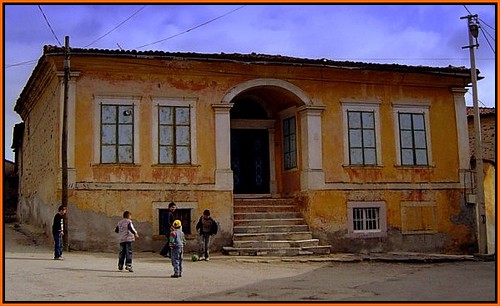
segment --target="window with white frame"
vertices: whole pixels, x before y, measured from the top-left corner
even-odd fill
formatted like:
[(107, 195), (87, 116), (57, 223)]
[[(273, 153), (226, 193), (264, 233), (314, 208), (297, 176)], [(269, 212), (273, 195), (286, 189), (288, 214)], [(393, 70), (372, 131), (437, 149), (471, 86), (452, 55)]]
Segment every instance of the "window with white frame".
[(154, 107), (153, 122), (153, 161), (155, 164), (174, 165), (185, 165), (194, 164), (195, 150), (196, 146), (195, 137), (195, 114), (196, 108), (195, 99), (189, 98), (153, 98)]
[(102, 164), (132, 164), (138, 161), (139, 154), (137, 145), (139, 134), (137, 130), (138, 124), (138, 119), (136, 107), (139, 98), (131, 97), (95, 97), (95, 106), (96, 110), (94, 119), (96, 131), (99, 131), (99, 136), (95, 137), (94, 154), (94, 162)]
[(400, 145), (401, 163), (403, 165), (428, 165), (426, 132), (426, 128), (423, 113), (405, 113), (401, 112), (398, 113)]
[(364, 237), (381, 237), (386, 236), (386, 209), (385, 202), (379, 201), (373, 202), (348, 202), (348, 228), (349, 236), (353, 238)]
[(405, 166), (426, 166), (431, 165), (431, 157), (430, 152), (428, 107), (412, 107), (396, 106), (395, 110), (396, 142), (398, 162), (398, 165)]
[(344, 162), (346, 165), (363, 166), (372, 166), (381, 165), (381, 149), (378, 135), (380, 135), (379, 104), (375, 102), (376, 103), (343, 102), (344, 126), (346, 132), (344, 135)]
[(284, 169), (289, 170), (297, 167), (297, 151), (296, 140), (297, 142), (296, 133), (296, 121), (295, 116), (283, 119), (283, 137), (284, 147), (283, 151), (284, 163)]

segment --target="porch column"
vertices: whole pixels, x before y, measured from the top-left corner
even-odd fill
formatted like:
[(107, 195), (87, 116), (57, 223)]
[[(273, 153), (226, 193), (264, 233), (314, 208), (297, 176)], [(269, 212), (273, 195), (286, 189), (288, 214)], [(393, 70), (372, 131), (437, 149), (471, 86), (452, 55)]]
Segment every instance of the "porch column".
[(218, 190), (233, 190), (233, 173), (231, 169), (230, 142), (230, 110), (234, 104), (223, 103), (218, 104), (212, 104), (215, 114), (215, 155), (216, 159), (215, 180), (215, 188)]
[[(470, 167), (470, 152), (469, 141), (468, 128), (467, 113), (465, 97), (464, 96), (467, 90), (463, 88), (451, 88), (455, 104), (455, 111), (457, 131), (458, 147), (459, 162), (460, 180), (463, 186), (465, 184), (470, 185), (471, 180), (470, 175), (471, 173), (467, 171)], [(464, 171), (466, 178), (462, 172)]]
[(301, 169), (301, 190), (319, 189), (323, 189), (325, 185), (324, 173), (322, 163), (322, 129), (321, 131), (322, 120), (321, 116), (326, 106), (308, 105), (298, 108), (299, 118), (300, 116), (301, 142), (301, 147), (300, 151), (302, 164)]

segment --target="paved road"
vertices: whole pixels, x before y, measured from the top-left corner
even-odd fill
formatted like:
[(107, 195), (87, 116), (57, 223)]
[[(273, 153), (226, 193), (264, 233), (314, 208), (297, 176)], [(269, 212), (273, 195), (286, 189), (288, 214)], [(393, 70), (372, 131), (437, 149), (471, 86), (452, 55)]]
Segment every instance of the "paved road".
[(345, 262), (320, 261), (303, 263), (299, 262), (286, 262), (273, 259), (267, 260), (216, 255), (208, 262), (197, 262), (185, 261), (183, 277), (175, 280), (169, 277), (172, 272), (171, 263), (156, 254), (146, 253), (134, 254), (134, 273), (120, 272), (116, 269), (117, 255), (109, 253), (66, 252), (64, 261), (53, 261), (50, 241), (34, 231), (16, 230), (10, 225), (5, 225), (4, 289), (3, 296), (5, 302), (68, 301), (116, 301), (140, 302), (153, 301), (244, 301), (248, 302), (267, 301), (319, 301), (326, 302), (349, 301), (487, 301), (492, 302), (496, 300), (495, 285), (495, 262), (462, 261), (443, 263), (431, 263)]

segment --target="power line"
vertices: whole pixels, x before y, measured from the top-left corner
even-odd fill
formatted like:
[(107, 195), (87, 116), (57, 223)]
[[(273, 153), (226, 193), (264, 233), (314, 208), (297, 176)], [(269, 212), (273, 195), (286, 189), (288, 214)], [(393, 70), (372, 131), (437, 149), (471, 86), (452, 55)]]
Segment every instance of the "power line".
[(483, 24), (490, 28), (491, 29), (495, 31), (495, 28), (489, 25), (483, 20), (480, 18), (478, 19), (482, 22), (480, 23)]
[(7, 65), (6, 64), (5, 68), (9, 68), (19, 66), (31, 64), (36, 62), (37, 60), (36, 58), (35, 60), (31, 60), (18, 63)]
[(483, 34), (483, 35), (485, 38), (485, 39), (490, 47), (493, 53), (495, 54), (495, 51), (493, 47), (489, 41), (487, 36), (486, 38), (486, 35), (484, 35), (484, 31), (483, 31), (482, 27), (479, 27), (479, 28)]
[(202, 23), (189, 29), (179, 33), (163, 39), (150, 43), (134, 48), (136, 49), (140, 49), (144, 47), (156, 44), (173, 38), (189, 32), (196, 29), (215, 21), (224, 17), (236, 11), (241, 9), (247, 5), (243, 5), (229, 12), (210, 20)]
[(87, 45), (83, 47), (85, 47), (85, 48), (90, 46), (101, 39), (108, 35), (112, 32), (118, 28), (126, 22), (132, 18), (145, 8), (148, 5), (145, 5), (135, 12), (130, 16), (123, 21), (112, 29), (103, 35), (96, 39)]
[(483, 29), (485, 28), (481, 26), (481, 30), (485, 32), (482, 34), (486, 33), (494, 42), (495, 40), (495, 38), (485, 29)]
[(59, 44), (61, 47), (62, 45), (54, 31), (49, 21), (48, 20), (48, 19), (42, 9), (40, 5), (38, 5), (38, 7), (44, 18), (49, 28), (56, 40)]
[(469, 9), (468, 9), (466, 5), (463, 5), (463, 6), (467, 11), (469, 14), (469, 15), (473, 15), (472, 14)]

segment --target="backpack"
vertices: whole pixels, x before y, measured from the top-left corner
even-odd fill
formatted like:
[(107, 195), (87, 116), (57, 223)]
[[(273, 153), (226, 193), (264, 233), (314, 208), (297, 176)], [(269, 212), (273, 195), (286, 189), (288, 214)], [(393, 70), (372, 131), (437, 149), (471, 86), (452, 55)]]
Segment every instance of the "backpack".
[(211, 232), (213, 235), (217, 234), (218, 230), (218, 225), (216, 221), (212, 219), (211, 226)]

